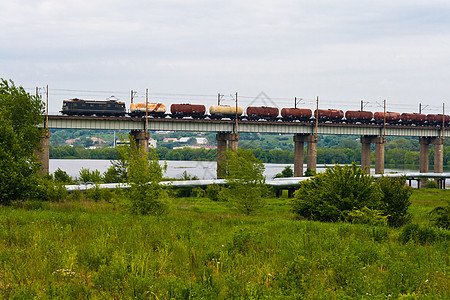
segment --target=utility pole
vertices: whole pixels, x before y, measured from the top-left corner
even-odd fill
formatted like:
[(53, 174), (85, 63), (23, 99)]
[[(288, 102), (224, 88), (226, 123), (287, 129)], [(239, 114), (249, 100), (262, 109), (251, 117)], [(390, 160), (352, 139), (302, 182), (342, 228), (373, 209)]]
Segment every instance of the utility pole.
[(48, 90), (48, 84), (46, 87), (46, 118), (45, 127), (48, 131), (48, 93), (49, 95)]
[(385, 139), (386, 133), (386, 100), (384, 100), (384, 109), (383, 124), (383, 136)]
[(236, 91), (236, 96), (235, 101), (236, 99), (235, 108), (235, 133), (238, 133), (238, 94)]
[(318, 135), (318, 129), (319, 113), (319, 96), (317, 96), (316, 105), (316, 117), (315, 132), (316, 138)]
[(148, 132), (148, 87), (146, 90), (146, 116), (145, 131), (145, 135), (147, 138)]
[(364, 103), (362, 99), (361, 102), (361, 110), (362, 112), (364, 107), (363, 103)]
[(442, 137), (444, 140), (445, 136), (445, 103), (443, 103), (443, 117), (442, 132)]

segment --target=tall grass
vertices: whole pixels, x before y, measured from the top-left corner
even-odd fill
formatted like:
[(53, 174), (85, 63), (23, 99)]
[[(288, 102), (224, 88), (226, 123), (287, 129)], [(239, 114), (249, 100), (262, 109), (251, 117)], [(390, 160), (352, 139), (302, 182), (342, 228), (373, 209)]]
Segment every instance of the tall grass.
[[(66, 298), (83, 299), (88, 298), (147, 299), (196, 298), (213, 299), (240, 298), (245, 299), (274, 298), (338, 299), (345, 298), (421, 298), (428, 297), (445, 298), (450, 296), (450, 238), (448, 232), (441, 234), (440, 238), (417, 244), (413, 239), (405, 244), (401, 240), (402, 229), (338, 223), (334, 224), (295, 220), (290, 212), (289, 199), (269, 199), (267, 207), (253, 216), (244, 216), (236, 212), (225, 202), (215, 202), (202, 198), (183, 198), (174, 200), (175, 209), (168, 216), (160, 217), (129, 215), (110, 203), (78, 201), (27, 205), (0, 208), (0, 298)], [(412, 209), (419, 212), (433, 206), (420, 204), (420, 195), (415, 194)], [(424, 213), (418, 218), (425, 225)]]

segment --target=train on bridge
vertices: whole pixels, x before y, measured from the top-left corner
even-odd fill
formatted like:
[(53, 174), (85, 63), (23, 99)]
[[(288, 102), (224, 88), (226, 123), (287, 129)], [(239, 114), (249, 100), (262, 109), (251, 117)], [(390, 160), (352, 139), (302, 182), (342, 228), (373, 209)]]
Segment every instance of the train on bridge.
[(209, 107), (209, 114), (204, 104), (172, 104), (169, 112), (166, 105), (161, 103), (131, 103), (128, 112), (124, 102), (114, 99), (102, 101), (86, 100), (76, 98), (68, 100), (64, 100), (61, 112), (63, 115), (78, 116), (121, 116), (142, 117), (147, 115), (152, 118), (173, 118), (178, 119), (182, 118), (203, 119), (207, 118), (216, 120), (225, 119), (230, 119), (234, 120), (236, 117), (240, 120), (262, 121), (303, 122), (316, 122), (316, 117), (320, 123), (374, 124), (402, 125), (425, 126), (450, 126), (450, 116), (441, 114), (402, 113), (392, 112), (385, 112), (355, 111), (349, 110), (344, 113), (342, 110), (330, 109), (321, 109), (313, 111), (305, 108), (282, 108), (281, 111), (277, 107), (255, 106), (250, 106), (246, 108), (245, 114), (241, 107), (222, 105), (214, 105)]

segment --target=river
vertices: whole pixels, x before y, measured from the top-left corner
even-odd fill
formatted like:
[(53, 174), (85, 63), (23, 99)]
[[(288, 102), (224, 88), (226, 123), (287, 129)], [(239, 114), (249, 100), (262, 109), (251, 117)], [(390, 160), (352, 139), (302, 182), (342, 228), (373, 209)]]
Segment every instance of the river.
[[(216, 177), (216, 161), (167, 161), (167, 171), (165, 176), (171, 178), (181, 178), (184, 171), (191, 176), (196, 176), (200, 179), (212, 179)], [(111, 166), (110, 160), (96, 160), (74, 159), (50, 159), (50, 173), (52, 173), (59, 168), (64, 171), (73, 178), (79, 177), (79, 172), (83, 167), (91, 170), (97, 170), (103, 173)], [(265, 166), (265, 175), (267, 179), (272, 179), (276, 174), (281, 172), (286, 166), (290, 166), (293, 170), (293, 164), (274, 164), (268, 163), (263, 165)], [(385, 173), (395, 173), (418, 172), (418, 170), (385, 169)], [(318, 165), (316, 169), (320, 172), (325, 169), (325, 165)], [(306, 164), (303, 169), (306, 170)], [(375, 171), (372, 168), (372, 173)]]

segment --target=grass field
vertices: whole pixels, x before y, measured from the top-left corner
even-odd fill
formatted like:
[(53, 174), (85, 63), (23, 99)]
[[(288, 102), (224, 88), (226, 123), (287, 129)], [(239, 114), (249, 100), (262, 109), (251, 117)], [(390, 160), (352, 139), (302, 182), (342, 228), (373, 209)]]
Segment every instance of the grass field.
[[(289, 198), (268, 199), (266, 207), (250, 216), (239, 214), (225, 202), (213, 202), (206, 198), (175, 198), (171, 212), (165, 217), (137, 216), (128, 214), (115, 202), (94, 202), (83, 199), (56, 203), (27, 202), (11, 207), (0, 207), (0, 298), (33, 299), (200, 299), (343, 299), (347, 298), (368, 299), (402, 298), (407, 299), (445, 299), (450, 297), (450, 235), (447, 230), (429, 229), (438, 238), (417, 242), (401, 243), (402, 228), (374, 227), (363, 225), (320, 223), (296, 219), (290, 211)], [(413, 222), (423, 227), (429, 227), (428, 211), (450, 199), (450, 191), (416, 190), (412, 196)]]

